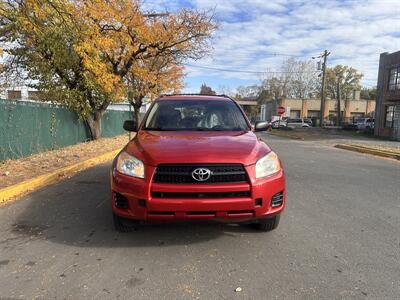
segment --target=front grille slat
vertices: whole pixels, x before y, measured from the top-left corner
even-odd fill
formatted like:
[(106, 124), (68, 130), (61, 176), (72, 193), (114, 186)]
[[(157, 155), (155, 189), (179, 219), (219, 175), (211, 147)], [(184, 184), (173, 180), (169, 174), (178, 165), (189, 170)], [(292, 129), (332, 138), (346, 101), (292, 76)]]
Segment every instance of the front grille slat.
[(152, 192), (152, 197), (157, 198), (165, 198), (186, 199), (204, 199), (231, 198), (242, 198), (251, 197), (251, 195), (250, 191), (239, 191), (237, 192), (205, 192), (201, 193), (181, 192)]
[(233, 172), (213, 172), (213, 175), (218, 176), (236, 175), (243, 175), (245, 174), (244, 170), (243, 172), (235, 171), (231, 171)]
[[(248, 182), (247, 174), (242, 164), (169, 164), (162, 164), (157, 167), (153, 181), (157, 183), (186, 184), (195, 183), (193, 184), (229, 183)], [(200, 182), (195, 180), (192, 176), (192, 172), (197, 168), (206, 168), (210, 170), (212, 174), (208, 180)]]

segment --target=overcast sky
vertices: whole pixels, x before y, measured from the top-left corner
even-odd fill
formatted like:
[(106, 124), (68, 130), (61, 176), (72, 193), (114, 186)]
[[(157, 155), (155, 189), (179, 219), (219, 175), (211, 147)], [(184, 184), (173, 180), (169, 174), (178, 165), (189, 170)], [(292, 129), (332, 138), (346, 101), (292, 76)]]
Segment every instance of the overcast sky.
[[(186, 63), (195, 66), (234, 70), (253, 71), (277, 70), (282, 61), (290, 57), (301, 59), (309, 59), (326, 49), (332, 52), (328, 59), (328, 67), (339, 63), (352, 66), (364, 73), (363, 86), (375, 86), (380, 53), (400, 51), (400, 0), (342, 1), (338, 0), (176, 0), (146, 0), (146, 6), (157, 11), (175, 11), (183, 7), (202, 10), (207, 9), (214, 9), (216, 19), (220, 26), (212, 41), (213, 48), (212, 55), (198, 61)], [(218, 91), (222, 85), (233, 89), (240, 85), (248, 85), (258, 83), (260, 79), (260, 74), (218, 71), (189, 66), (185, 69), (187, 74), (185, 92), (198, 92), (200, 85), (206, 83)]]

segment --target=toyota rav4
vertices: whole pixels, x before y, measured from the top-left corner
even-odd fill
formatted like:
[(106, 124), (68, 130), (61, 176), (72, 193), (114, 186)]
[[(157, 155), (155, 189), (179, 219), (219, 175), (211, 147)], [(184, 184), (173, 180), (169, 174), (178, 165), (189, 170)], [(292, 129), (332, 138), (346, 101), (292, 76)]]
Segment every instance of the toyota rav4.
[(263, 142), (253, 132), (267, 130), (268, 122), (257, 122), (253, 128), (239, 105), (229, 97), (217, 96), (171, 95), (158, 98), (149, 109), (140, 125), (130, 120), (124, 123), (124, 130), (137, 132), (135, 136), (114, 159), (111, 171), (112, 210), (116, 229), (120, 231), (128, 231), (145, 222), (159, 222), (184, 220), (212, 220), (233, 223), (250, 223), (259, 229), (267, 231), (277, 228), (284, 207), (286, 195), (284, 173), (281, 162), (276, 154)]

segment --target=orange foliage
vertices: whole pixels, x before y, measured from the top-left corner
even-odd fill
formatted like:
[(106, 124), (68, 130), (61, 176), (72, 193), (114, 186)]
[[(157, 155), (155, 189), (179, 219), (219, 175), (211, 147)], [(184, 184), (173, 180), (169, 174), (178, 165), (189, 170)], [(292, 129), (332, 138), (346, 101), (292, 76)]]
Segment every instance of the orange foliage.
[(146, 96), (156, 95), (163, 92), (174, 91), (182, 87), (183, 68), (181, 63), (188, 58), (199, 58), (208, 53), (208, 41), (216, 27), (208, 13), (184, 9), (176, 13), (154, 14), (145, 12), (139, 0), (20, 0), (2, 0), (0, 4), (0, 42), (13, 46), (7, 49), (8, 57), (19, 57), (9, 66), (17, 71), (23, 70), (22, 75), (35, 79), (37, 89), (45, 91), (56, 101), (74, 110), (92, 126), (92, 122), (99, 128), (91, 130), (98, 137), (101, 117), (109, 104), (127, 96), (128, 89), (140, 101)]
[(208, 52), (207, 41), (212, 32), (216, 27), (207, 14), (188, 10), (183, 10), (177, 14), (147, 15), (141, 10), (140, 1), (124, 0), (107, 1), (97, 0), (89, 0), (85, 1), (77, 1), (75, 13), (82, 19), (87, 20), (87, 35), (91, 38), (84, 40), (76, 49), (84, 59), (85, 67), (89, 69), (104, 87), (108, 89), (125, 89), (124, 77), (133, 78), (146, 82), (150, 94), (154, 93), (156, 88), (162, 91), (176, 90), (182, 86), (181, 79), (183, 75), (180, 60), (187, 58), (198, 58)]

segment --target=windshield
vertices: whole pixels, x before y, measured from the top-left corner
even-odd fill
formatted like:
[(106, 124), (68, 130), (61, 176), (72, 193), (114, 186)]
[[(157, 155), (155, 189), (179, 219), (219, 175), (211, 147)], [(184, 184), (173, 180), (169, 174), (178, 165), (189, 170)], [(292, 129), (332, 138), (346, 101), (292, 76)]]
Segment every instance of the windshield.
[(161, 100), (154, 104), (145, 122), (144, 130), (177, 131), (183, 131), (187, 130), (194, 131), (244, 131), (250, 129), (243, 114), (238, 107), (233, 101), (199, 100)]

